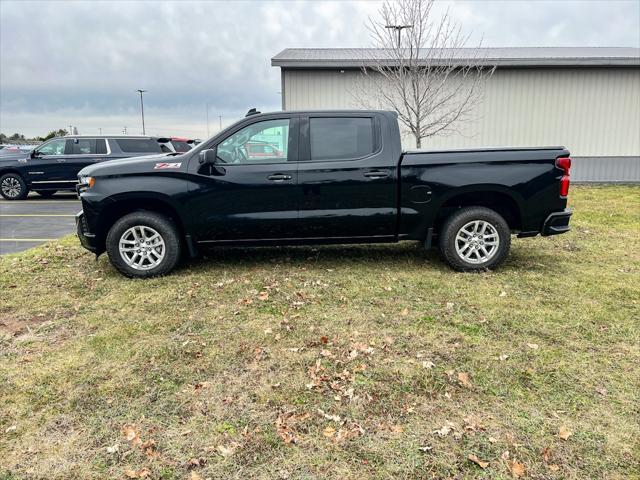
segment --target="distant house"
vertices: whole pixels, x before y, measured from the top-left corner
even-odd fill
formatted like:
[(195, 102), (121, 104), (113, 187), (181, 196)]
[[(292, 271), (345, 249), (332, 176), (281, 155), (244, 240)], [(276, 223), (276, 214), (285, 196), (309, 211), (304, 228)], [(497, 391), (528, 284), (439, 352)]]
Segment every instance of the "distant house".
[[(487, 48), (479, 50), (456, 50), (456, 59), (481, 58), (486, 65), (497, 65), (497, 71), (487, 84), (483, 102), (478, 105), (474, 121), (464, 124), (460, 133), (423, 140), (423, 148), (431, 149), (494, 146), (564, 145), (569, 148), (575, 161), (572, 175), (575, 181), (640, 182), (640, 48), (599, 48)], [(369, 58), (384, 58), (384, 51), (373, 49), (302, 49), (284, 49), (271, 59), (272, 66), (281, 68), (282, 109), (287, 110), (357, 108), (353, 94), (358, 75)], [(413, 148), (414, 142), (410, 135), (404, 135), (405, 148)]]

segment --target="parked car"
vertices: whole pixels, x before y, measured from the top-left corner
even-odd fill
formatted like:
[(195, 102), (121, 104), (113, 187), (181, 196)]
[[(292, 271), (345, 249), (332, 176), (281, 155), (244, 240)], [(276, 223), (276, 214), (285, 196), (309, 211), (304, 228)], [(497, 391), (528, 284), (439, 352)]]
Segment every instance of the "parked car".
[(160, 144), (161, 148), (163, 152), (172, 153), (184, 153), (190, 151), (194, 146), (194, 140), (186, 138), (180, 137), (161, 137), (156, 139)]
[(17, 200), (24, 199), (31, 189), (43, 196), (48, 197), (60, 190), (75, 190), (78, 172), (84, 167), (109, 160), (161, 153), (162, 151), (158, 143), (150, 137), (138, 136), (65, 136), (51, 139), (29, 151), (9, 156), (0, 156), (0, 193), (6, 200)]
[[(113, 266), (128, 277), (148, 277), (169, 273), (176, 265), (184, 248), (193, 257), (203, 248), (221, 245), (261, 245), (419, 241), (428, 248), (438, 245), (446, 261), (456, 270), (469, 271), (497, 268), (508, 255), (512, 233), (522, 237), (554, 235), (568, 231), (571, 211), (566, 208), (571, 160), (565, 147), (507, 148), (402, 152), (396, 114), (383, 111), (327, 111), (319, 112), (285, 112), (251, 115), (206, 141), (191, 152), (169, 159), (156, 156), (88, 166), (80, 172), (78, 189), (83, 208), (76, 218), (81, 245), (98, 255), (106, 251)], [(283, 156), (247, 157), (245, 146), (266, 133), (283, 138)]]
[(28, 152), (34, 148), (34, 145), (20, 145), (0, 144), (0, 156), (6, 156), (10, 154), (19, 154), (23, 153)]

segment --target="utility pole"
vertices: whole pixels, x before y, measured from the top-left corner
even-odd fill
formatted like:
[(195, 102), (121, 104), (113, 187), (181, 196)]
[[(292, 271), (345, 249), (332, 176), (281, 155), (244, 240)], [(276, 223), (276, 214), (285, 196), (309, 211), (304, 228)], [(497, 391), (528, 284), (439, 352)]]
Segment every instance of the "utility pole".
[(102, 129), (103, 128), (99, 127), (99, 135), (102, 135)]
[(141, 108), (142, 124), (143, 131), (143, 135), (146, 135), (145, 128), (144, 113), (143, 94), (143, 93), (148, 92), (145, 90), (139, 89), (136, 91), (140, 93)]
[(210, 136), (209, 121), (209, 105), (207, 101), (206, 104), (206, 118), (207, 134), (207, 138), (211, 137)]
[(123, 134), (126, 135), (127, 135), (127, 128), (125, 125), (123, 129)]
[(393, 29), (397, 31), (397, 40), (398, 48), (400, 48), (401, 44), (401, 31), (404, 29), (413, 28), (413, 25), (386, 25), (385, 28), (389, 29)]
[(222, 116), (219, 116), (219, 128), (221, 132), (222, 129)]

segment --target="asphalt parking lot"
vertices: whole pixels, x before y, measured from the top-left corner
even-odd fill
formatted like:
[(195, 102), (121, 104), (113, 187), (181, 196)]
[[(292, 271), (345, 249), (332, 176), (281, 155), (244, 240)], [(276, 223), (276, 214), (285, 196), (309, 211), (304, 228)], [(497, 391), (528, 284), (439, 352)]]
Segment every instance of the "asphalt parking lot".
[(0, 198), (0, 255), (18, 252), (32, 248), (43, 243), (66, 235), (75, 232), (75, 223), (74, 216), (82, 208), (75, 194), (71, 193), (59, 193), (50, 198), (44, 198), (34, 193), (30, 194), (25, 200), (17, 201), (10, 201)]

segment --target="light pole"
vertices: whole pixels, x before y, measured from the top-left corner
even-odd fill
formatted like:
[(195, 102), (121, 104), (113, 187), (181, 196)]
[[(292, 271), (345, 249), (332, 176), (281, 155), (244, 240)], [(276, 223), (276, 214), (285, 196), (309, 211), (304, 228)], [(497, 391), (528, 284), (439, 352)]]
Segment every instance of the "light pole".
[(146, 135), (145, 129), (144, 114), (143, 94), (143, 93), (148, 92), (145, 90), (139, 89), (136, 91), (140, 93), (141, 109), (142, 123), (143, 131), (143, 135)]
[(397, 30), (398, 48), (400, 48), (401, 42), (401, 31), (404, 29), (411, 28), (414, 26), (412, 25), (386, 25), (385, 28)]
[(207, 101), (206, 106), (206, 116), (207, 134), (207, 138), (211, 137), (210, 136), (209, 121), (209, 105)]

